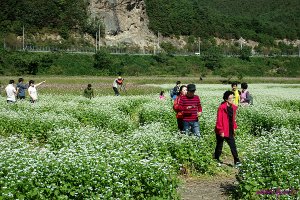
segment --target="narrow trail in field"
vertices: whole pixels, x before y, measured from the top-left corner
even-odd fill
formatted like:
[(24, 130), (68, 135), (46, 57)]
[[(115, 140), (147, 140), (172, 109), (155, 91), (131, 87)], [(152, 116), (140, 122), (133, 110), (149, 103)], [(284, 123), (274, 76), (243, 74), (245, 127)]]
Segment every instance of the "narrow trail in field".
[(237, 169), (232, 169), (232, 172), (231, 172), (226, 175), (218, 175), (210, 177), (183, 177), (182, 179), (183, 183), (181, 187), (179, 188), (179, 192), (182, 200), (202, 200), (200, 199), (209, 200), (223, 200), (228, 199), (229, 195), (233, 192), (235, 188), (234, 183), (236, 180)]

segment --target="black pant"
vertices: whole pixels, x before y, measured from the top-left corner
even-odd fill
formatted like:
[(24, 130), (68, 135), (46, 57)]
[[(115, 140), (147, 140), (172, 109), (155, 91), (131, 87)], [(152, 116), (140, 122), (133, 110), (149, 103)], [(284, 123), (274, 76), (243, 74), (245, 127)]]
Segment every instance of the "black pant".
[(183, 126), (184, 128), (183, 123), (183, 119), (181, 118), (177, 118), (178, 129), (182, 132), (183, 130)]
[(113, 89), (115, 93), (116, 96), (119, 96), (120, 95), (118, 89), (115, 87), (113, 87)]
[(238, 154), (235, 143), (235, 140), (232, 133), (231, 132), (229, 138), (221, 137), (220, 135), (216, 134), (217, 143), (216, 145), (214, 157), (215, 159), (219, 160), (219, 158), (222, 152), (223, 144), (224, 140), (226, 140), (226, 141), (230, 147), (232, 155), (233, 155), (234, 159), (234, 163), (240, 162), (239, 157), (238, 159)]
[(21, 99), (25, 99), (25, 96), (18, 96), (18, 99), (23, 100)]

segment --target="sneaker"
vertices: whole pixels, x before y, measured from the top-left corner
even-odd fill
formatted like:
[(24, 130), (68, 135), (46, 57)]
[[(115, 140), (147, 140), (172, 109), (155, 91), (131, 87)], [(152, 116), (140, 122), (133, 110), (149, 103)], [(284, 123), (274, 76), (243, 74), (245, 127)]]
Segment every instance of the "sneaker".
[(216, 158), (217, 166), (220, 167), (221, 167), (223, 163), (221, 160), (217, 159)]
[(236, 166), (237, 168), (242, 166), (242, 163), (240, 162), (236, 162), (235, 164), (235, 168)]

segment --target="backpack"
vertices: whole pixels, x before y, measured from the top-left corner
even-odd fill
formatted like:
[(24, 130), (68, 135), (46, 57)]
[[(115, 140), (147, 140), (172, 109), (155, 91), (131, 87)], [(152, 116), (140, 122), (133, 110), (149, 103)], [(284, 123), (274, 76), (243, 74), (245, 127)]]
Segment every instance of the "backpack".
[(176, 85), (174, 88), (170, 89), (170, 97), (172, 98), (176, 95), (178, 95), (178, 91), (179, 89)]
[(170, 97), (173, 98), (174, 95), (173, 88), (169, 90), (171, 91), (168, 93), (170, 93)]

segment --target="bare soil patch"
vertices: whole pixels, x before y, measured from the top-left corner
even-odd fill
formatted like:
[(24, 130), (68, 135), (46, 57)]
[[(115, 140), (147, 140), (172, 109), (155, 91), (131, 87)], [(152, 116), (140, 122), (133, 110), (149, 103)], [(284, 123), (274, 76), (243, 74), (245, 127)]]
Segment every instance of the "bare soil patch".
[(236, 177), (235, 177), (238, 172), (238, 169), (234, 168), (230, 162), (225, 162), (221, 167), (229, 170), (228, 174), (222, 174), (213, 176), (193, 177), (183, 176), (182, 178), (183, 184), (178, 190), (181, 196), (182, 200), (196, 200), (200, 199), (207, 200), (223, 200), (228, 199), (230, 195), (234, 192), (235, 188)]

